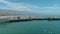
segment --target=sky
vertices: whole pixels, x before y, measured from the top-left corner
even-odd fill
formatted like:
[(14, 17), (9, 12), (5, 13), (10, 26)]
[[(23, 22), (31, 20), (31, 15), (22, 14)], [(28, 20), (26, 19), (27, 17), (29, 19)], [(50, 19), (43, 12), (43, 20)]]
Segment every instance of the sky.
[(44, 14), (48, 15), (46, 14), (53, 15), (60, 15), (60, 0), (0, 0), (0, 9), (6, 9), (10, 10), (8, 9), (12, 10), (23, 11), (33, 12), (34, 13)]

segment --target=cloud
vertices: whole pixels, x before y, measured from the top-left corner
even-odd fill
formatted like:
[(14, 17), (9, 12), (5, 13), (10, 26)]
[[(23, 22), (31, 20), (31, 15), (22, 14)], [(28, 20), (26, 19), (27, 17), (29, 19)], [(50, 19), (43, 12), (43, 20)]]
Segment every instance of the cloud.
[(0, 2), (4, 1), (5, 0), (0, 0)]
[(60, 8), (58, 5), (54, 4), (51, 6), (41, 6), (41, 7), (37, 5), (30, 4), (22, 2), (21, 3), (17, 3), (9, 2), (5, 0), (0, 0), (0, 2), (2, 2), (8, 5), (9, 6), (11, 7), (5, 8), (7, 7), (0, 6), (0, 8), (4, 9), (8, 9), (20, 11), (28, 11), (36, 13), (45, 14), (59, 14)]
[(0, 2), (2, 2), (6, 4), (12, 8), (8, 8), (11, 9), (21, 11), (29, 11), (33, 9), (34, 8), (39, 8), (37, 6), (31, 5), (23, 2), (19, 3), (15, 3), (6, 1), (4, 0), (0, 0)]

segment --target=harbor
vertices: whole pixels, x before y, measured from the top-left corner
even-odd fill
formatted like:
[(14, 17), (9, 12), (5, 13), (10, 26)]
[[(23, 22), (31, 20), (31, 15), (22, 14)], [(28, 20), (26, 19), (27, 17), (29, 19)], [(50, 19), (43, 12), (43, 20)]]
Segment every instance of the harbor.
[(13, 22), (24, 21), (28, 21), (39, 20), (60, 20), (60, 18), (51, 17), (45, 18), (38, 18), (26, 17), (16, 16), (18, 17), (14, 16), (15, 17), (7, 16), (4, 16), (0, 17), (0, 22)]

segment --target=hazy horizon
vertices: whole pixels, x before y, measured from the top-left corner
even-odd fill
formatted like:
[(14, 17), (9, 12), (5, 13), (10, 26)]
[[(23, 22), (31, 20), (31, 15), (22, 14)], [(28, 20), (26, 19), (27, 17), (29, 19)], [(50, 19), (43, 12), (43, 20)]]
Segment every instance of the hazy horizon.
[(29, 14), (34, 16), (45, 17), (50, 17), (48, 16), (56, 17), (60, 17), (60, 3), (59, 5), (60, 2), (57, 0), (0, 0), (0, 15), (3, 14)]

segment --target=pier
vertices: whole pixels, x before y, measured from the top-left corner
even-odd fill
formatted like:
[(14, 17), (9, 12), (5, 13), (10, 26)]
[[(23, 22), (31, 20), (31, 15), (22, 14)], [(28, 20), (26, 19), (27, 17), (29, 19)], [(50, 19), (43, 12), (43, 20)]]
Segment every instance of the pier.
[(33, 21), (30, 19), (23, 19), (21, 20), (9, 20), (9, 22), (13, 22), (22, 21)]
[(0, 22), (13, 22), (24, 21), (28, 21), (39, 20), (60, 20), (60, 18), (51, 17), (45, 18), (34, 18), (30, 17), (26, 18), (16, 17), (11, 18), (13, 17), (7, 17), (5, 18), (0, 18)]
[(60, 20), (60, 18), (32, 18), (32, 20)]
[(23, 19), (13, 20), (9, 20), (9, 22), (13, 22), (22, 21), (28, 21), (39, 20), (60, 20), (60, 18), (50, 18), (52, 19), (48, 18), (33, 18), (29, 19)]

